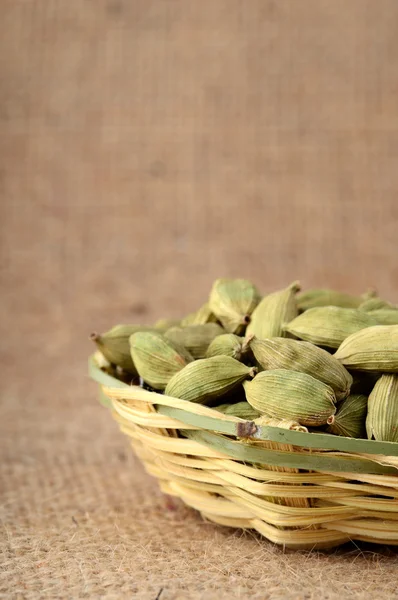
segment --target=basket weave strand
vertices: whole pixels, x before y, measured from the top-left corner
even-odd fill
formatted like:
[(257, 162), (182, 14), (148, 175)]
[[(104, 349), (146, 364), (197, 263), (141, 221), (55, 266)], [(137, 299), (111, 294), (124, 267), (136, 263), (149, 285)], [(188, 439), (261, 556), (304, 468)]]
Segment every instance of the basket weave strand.
[(273, 542), (288, 547), (300, 549), (333, 547), (354, 539), (383, 544), (398, 544), (398, 444), (351, 439), (322, 434), (309, 434), (266, 427), (257, 428), (239, 418), (221, 414), (211, 408), (127, 385), (101, 371), (92, 357), (89, 364), (90, 376), (100, 384), (103, 403), (108, 404), (123, 433), (129, 436), (133, 447), (149, 474), (157, 478), (162, 491), (180, 498), (189, 506), (201, 512), (204, 518), (221, 525), (255, 530)]

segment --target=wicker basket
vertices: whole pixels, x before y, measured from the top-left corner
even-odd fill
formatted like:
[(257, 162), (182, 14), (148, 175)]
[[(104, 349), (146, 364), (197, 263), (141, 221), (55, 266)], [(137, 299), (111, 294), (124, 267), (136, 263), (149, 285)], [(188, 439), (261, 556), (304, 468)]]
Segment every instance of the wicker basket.
[(205, 406), (147, 391), (137, 386), (130, 386), (110, 376), (99, 368), (93, 355), (89, 362), (90, 376), (100, 384), (102, 398), (110, 408), (122, 431), (131, 438), (132, 446), (148, 472), (158, 479), (160, 487), (165, 493), (179, 497), (188, 505), (200, 511), (204, 518), (225, 526), (256, 530), (273, 542), (295, 549), (315, 549), (335, 547), (351, 540), (398, 545), (398, 443), (382, 442), (344, 438), (332, 435), (300, 432), (271, 427), (257, 427), (254, 423), (226, 415)]

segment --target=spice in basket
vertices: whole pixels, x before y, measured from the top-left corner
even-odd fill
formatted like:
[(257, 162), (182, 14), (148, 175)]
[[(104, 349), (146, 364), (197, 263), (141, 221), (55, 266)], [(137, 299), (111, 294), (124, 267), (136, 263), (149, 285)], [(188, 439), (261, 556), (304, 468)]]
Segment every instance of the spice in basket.
[(219, 412), (262, 425), (296, 429), (300, 431), (325, 431), (334, 435), (358, 438), (368, 437), (381, 441), (398, 441), (398, 307), (371, 291), (357, 296), (329, 289), (314, 289), (301, 292), (299, 283), (295, 282), (281, 290), (261, 296), (256, 287), (248, 280), (223, 278), (214, 282), (207, 302), (181, 320), (161, 318), (154, 326), (130, 325), (117, 325), (105, 333), (90, 335), (97, 347), (96, 360), (100, 367), (112, 376), (130, 384), (138, 375), (144, 388), (188, 401), (213, 406)]
[(246, 328), (251, 319), (251, 314), (260, 301), (261, 297), (256, 287), (250, 281), (243, 279), (231, 279), (223, 278), (215, 281), (211, 290), (209, 300), (209, 306), (226, 331), (240, 335)]
[(369, 397), (368, 404), (368, 413), (366, 421), (366, 428), (369, 440), (373, 438), (380, 441), (398, 442), (398, 375), (388, 374), (384, 374), (377, 382)]
[(170, 340), (158, 332), (136, 332), (130, 338), (130, 349), (132, 358), (139, 375), (148, 384), (155, 389), (163, 390), (173, 375), (179, 371), (189, 363), (193, 361), (193, 358), (185, 348)]
[(335, 402), (336, 398), (332, 388), (307, 374), (285, 369), (275, 369), (259, 373), (252, 381), (244, 382), (244, 386), (247, 400), (252, 407), (267, 416), (296, 421), (302, 425), (316, 426), (330, 424), (334, 421), (334, 415), (336, 411)]
[(264, 370), (277, 369), (286, 369), (306, 373), (332, 387), (338, 400), (345, 398), (349, 393), (353, 380), (349, 372), (328, 352), (308, 342), (278, 337), (267, 339), (259, 339), (254, 337), (247, 342), (259, 367)]
[(337, 307), (335, 306), (326, 306), (308, 309), (289, 323), (285, 324), (284, 331), (296, 337), (320, 346), (331, 348), (338, 348), (343, 341), (353, 333), (370, 326), (378, 324), (376, 319), (369, 313), (355, 309)]
[(203, 404), (208, 404), (218, 398), (225, 396), (246, 379), (255, 375), (256, 367), (249, 367), (230, 357), (226, 356), (216, 356), (211, 358), (201, 359), (187, 365), (182, 370), (175, 374), (169, 382), (165, 390), (165, 394), (179, 398)]
[(294, 282), (285, 289), (272, 293), (264, 297), (253, 312), (251, 321), (247, 329), (246, 333), (250, 335), (254, 335), (261, 339), (272, 337), (285, 335), (283, 325), (295, 318), (298, 314), (298, 308), (296, 298), (296, 294), (300, 289), (300, 285), (298, 281)]

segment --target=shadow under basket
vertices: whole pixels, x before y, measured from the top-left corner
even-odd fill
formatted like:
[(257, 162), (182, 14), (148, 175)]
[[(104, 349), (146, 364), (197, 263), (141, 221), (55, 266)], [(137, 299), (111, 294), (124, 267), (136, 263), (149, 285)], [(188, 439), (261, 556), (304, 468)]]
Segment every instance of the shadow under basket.
[(123, 432), (130, 437), (133, 448), (149, 474), (157, 478), (162, 492), (181, 498), (185, 504), (196, 509), (208, 520), (224, 526), (255, 530), (274, 543), (297, 549), (322, 549), (334, 547), (352, 540), (398, 545), (398, 443), (346, 438), (322, 433), (306, 433), (271, 427), (258, 427), (252, 422), (223, 414), (209, 407), (148, 391), (122, 382), (101, 370), (92, 355), (89, 361), (90, 377), (100, 384), (102, 402), (108, 406)]

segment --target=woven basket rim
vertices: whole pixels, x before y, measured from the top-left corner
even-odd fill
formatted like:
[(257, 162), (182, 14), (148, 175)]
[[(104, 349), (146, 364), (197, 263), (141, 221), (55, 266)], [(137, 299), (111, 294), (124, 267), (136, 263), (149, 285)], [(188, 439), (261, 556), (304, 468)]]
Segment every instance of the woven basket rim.
[(357, 454), (362, 454), (398, 457), (398, 442), (384, 442), (354, 438), (349, 438), (323, 433), (308, 433), (268, 426), (257, 426), (251, 421), (246, 421), (237, 417), (225, 415), (209, 407), (172, 398), (174, 407), (168, 406), (163, 399), (168, 398), (159, 393), (145, 390), (138, 386), (127, 384), (101, 370), (96, 361), (94, 353), (89, 358), (89, 377), (101, 385), (106, 397), (106, 390), (111, 389), (121, 399), (128, 398), (132, 393), (135, 399), (150, 400), (155, 405), (158, 413), (175, 419), (187, 425), (197, 425), (211, 433), (218, 434), (234, 435), (239, 438), (248, 438), (259, 441), (264, 440), (297, 446), (312, 451), (318, 449)]

